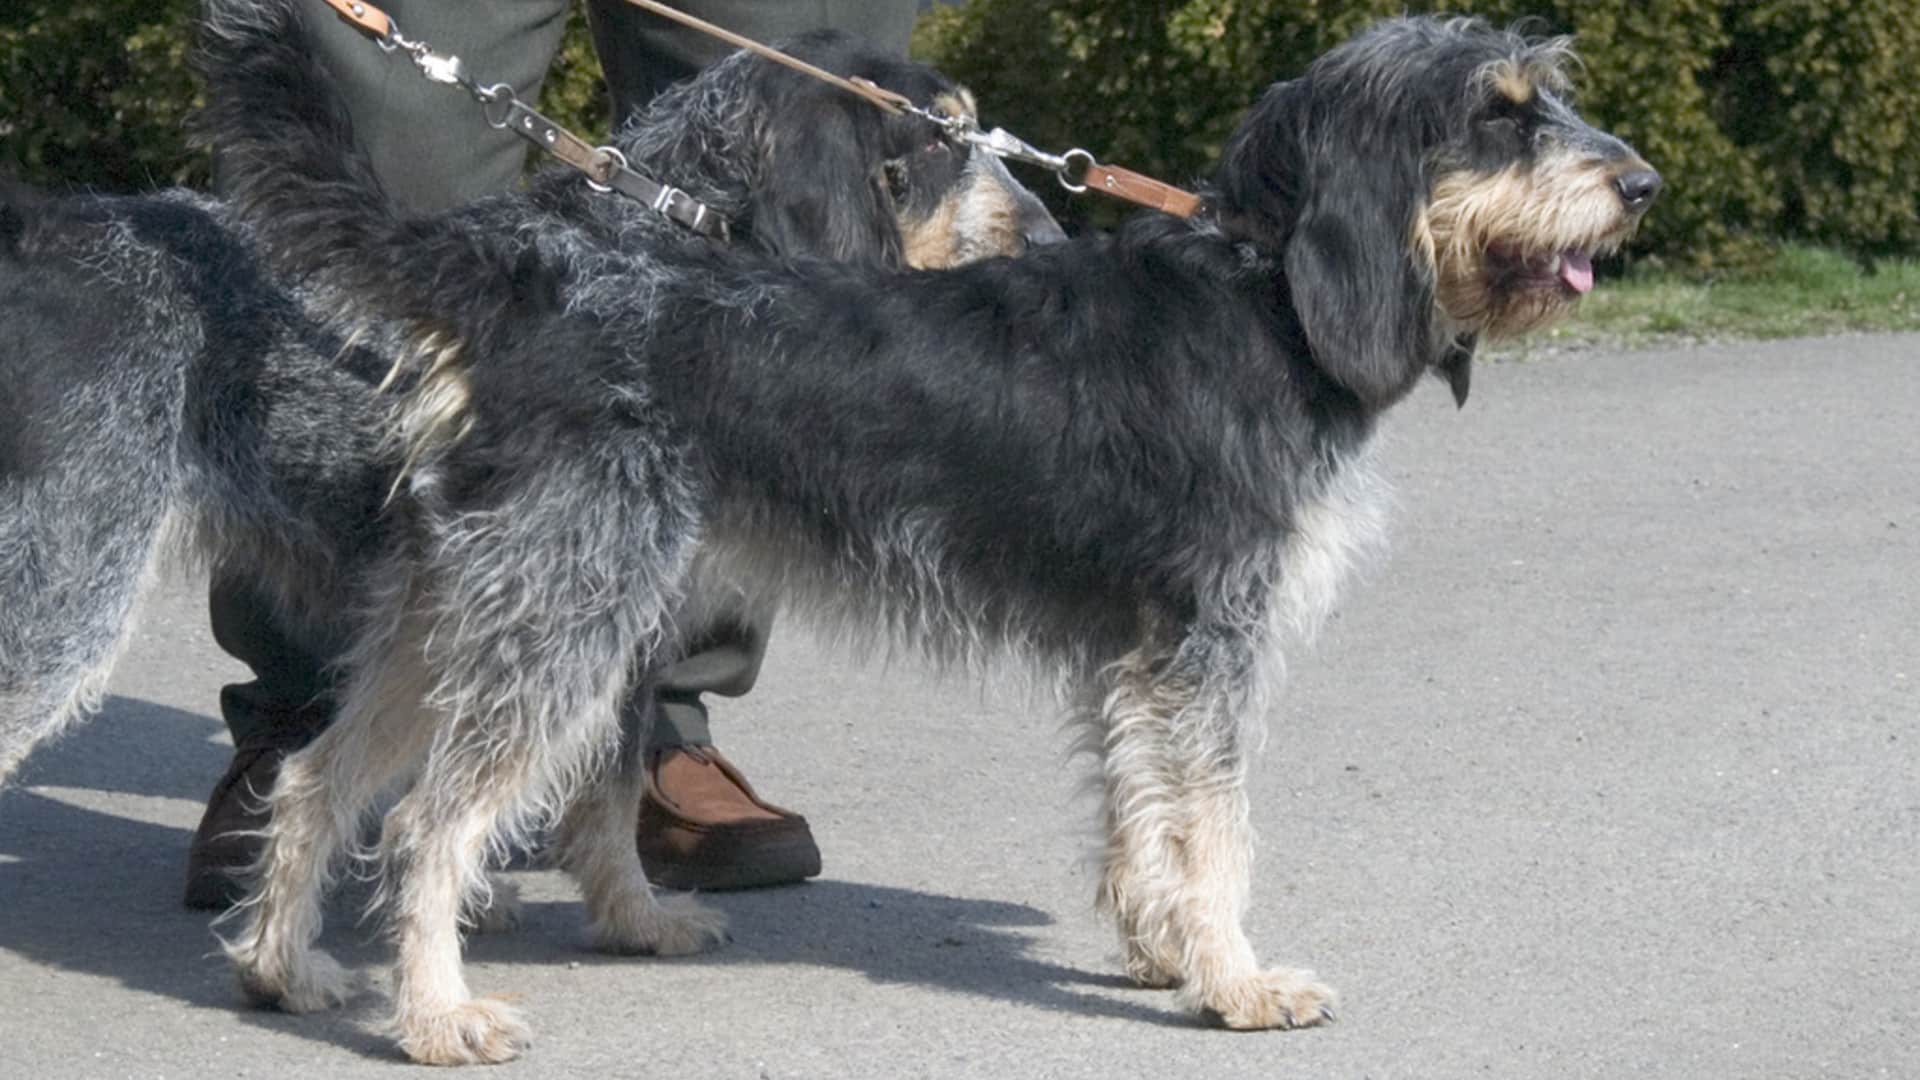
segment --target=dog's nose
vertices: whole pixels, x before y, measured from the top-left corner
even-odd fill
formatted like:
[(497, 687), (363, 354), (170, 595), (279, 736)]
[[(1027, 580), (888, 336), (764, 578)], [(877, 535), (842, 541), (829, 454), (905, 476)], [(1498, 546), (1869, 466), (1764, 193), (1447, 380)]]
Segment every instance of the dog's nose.
[(1617, 190), (1629, 210), (1637, 213), (1642, 212), (1650, 205), (1661, 188), (1663, 181), (1659, 174), (1651, 169), (1636, 169), (1624, 173), (1616, 179), (1615, 184)]

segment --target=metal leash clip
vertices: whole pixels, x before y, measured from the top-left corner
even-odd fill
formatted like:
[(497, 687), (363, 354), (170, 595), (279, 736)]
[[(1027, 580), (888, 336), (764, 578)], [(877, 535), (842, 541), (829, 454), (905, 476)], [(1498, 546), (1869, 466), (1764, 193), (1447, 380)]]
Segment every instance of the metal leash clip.
[(1063, 154), (1057, 155), (1042, 151), (999, 126), (987, 132), (970, 131), (964, 134), (968, 141), (1002, 158), (1034, 164), (1053, 171), (1062, 187), (1073, 193), (1085, 192), (1086, 185), (1079, 181), (1095, 163), (1093, 155), (1084, 149), (1074, 148)]
[(455, 55), (445, 55), (434, 52), (427, 43), (406, 38), (397, 23), (388, 17), (385, 33), (373, 40), (384, 52), (404, 51), (426, 79), (437, 84), (462, 87), (484, 103), (491, 100), (486, 88), (482, 88), (468, 75), (460, 58)]

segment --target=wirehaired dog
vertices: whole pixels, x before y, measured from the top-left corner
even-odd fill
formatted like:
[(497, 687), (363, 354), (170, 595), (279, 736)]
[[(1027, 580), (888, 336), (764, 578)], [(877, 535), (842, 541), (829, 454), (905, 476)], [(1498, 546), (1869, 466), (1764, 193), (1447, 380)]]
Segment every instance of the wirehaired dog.
[[(490, 848), (568, 806), (560, 835), (612, 833), (598, 821), (632, 799), (633, 754), (617, 754), (616, 701), (678, 649), (677, 636), (716, 595), (770, 604), (958, 666), (1019, 659), (1059, 689), (1104, 777), (1105, 850), (1097, 903), (1118, 922), (1127, 973), (1232, 1028), (1290, 1028), (1330, 1019), (1333, 994), (1304, 971), (1262, 967), (1242, 929), (1253, 846), (1243, 780), (1288, 636), (1308, 633), (1330, 608), (1344, 571), (1381, 533), (1381, 489), (1367, 452), (1377, 418), (1432, 372), (1464, 403), (1476, 343), (1524, 331), (1564, 312), (1593, 285), (1592, 260), (1630, 235), (1661, 181), (1632, 148), (1583, 121), (1567, 102), (1566, 43), (1498, 31), (1474, 21), (1409, 18), (1383, 22), (1267, 91), (1226, 145), (1193, 221), (1146, 215), (1117, 231), (938, 274), (908, 274), (681, 248), (586, 256), (574, 242), (495, 243), (458, 220), (393, 227), (363, 215), (337, 179), (266, 167), (292, 140), (333, 138), (267, 84), (257, 26), (229, 20), (215, 39), (210, 120), (228, 144), (257, 146), (236, 191), (276, 261), (424, 334), (399, 425), (410, 464), (396, 499), (398, 538), (377, 558), (339, 722), (283, 768), (259, 891), (230, 950), (251, 993), (297, 1011), (338, 999), (340, 970), (311, 945), (324, 866), (376, 789), (409, 778), (381, 838), (398, 950), (395, 1029), (410, 1056), (432, 1063), (499, 1061), (519, 1053), (528, 1029), (504, 1001), (472, 997), (461, 974), (457, 922)], [(588, 903), (608, 940), (678, 947), (711, 938), (711, 922), (694, 908), (662, 909), (633, 859), (588, 882)]]
[[(82, 715), (98, 698), (152, 567), (167, 553), (257, 578), (307, 640), (345, 644), (353, 636), (350, 597), (368, 556), (402, 542), (382, 508), (400, 466), (383, 434), (389, 400), (372, 392), (393, 370), (401, 341), (393, 327), (357, 318), (350, 327), (328, 323), (322, 282), (287, 282), (263, 265), (249, 229), (222, 204), (182, 190), (148, 197), (49, 197), (12, 184), (0, 188), (0, 492), (0, 782), (34, 745)], [(810, 255), (870, 265), (938, 267), (1062, 238), (1057, 225), (994, 157), (951, 144), (922, 119), (886, 116), (841, 91), (742, 53), (666, 94), (621, 133), (617, 144), (636, 166), (686, 191), (732, 222), (732, 246), (778, 257)], [(637, 202), (592, 192), (574, 172), (549, 171), (525, 194), (502, 195), (460, 210), (453, 221), (511, 244), (529, 235), (594, 253), (706, 243)], [(929, 68), (867, 51), (843, 35), (818, 33), (793, 44), (799, 55), (844, 74), (863, 76), (931, 108), (971, 111), (971, 95)], [(354, 176), (358, 210), (400, 228), (343, 129), (338, 143), (285, 142), (281, 159), (251, 160), (238, 145), (223, 160), (238, 169), (305, 168)], [(316, 87), (302, 108), (326, 111), (336, 99), (293, 35), (262, 50)]]

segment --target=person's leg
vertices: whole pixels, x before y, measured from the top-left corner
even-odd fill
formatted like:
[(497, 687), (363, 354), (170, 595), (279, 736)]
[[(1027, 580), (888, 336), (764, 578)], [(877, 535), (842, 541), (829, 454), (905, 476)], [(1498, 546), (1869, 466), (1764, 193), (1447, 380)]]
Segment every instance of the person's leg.
[[(743, 776), (713, 745), (702, 695), (742, 696), (753, 687), (765, 651), (770, 619), (747, 617), (722, 621), (701, 633), (686, 657), (667, 672), (660, 684), (656, 720), (646, 755), (648, 786), (640, 811), (637, 841), (649, 878), (672, 888), (719, 890), (796, 882), (820, 873), (820, 854), (804, 817), (762, 800)], [(618, 0), (591, 0), (587, 11), (614, 108), (614, 127), (661, 91), (731, 52), (731, 45)], [(767, 44), (811, 29), (836, 28), (860, 35), (880, 49), (904, 56), (917, 10), (915, 0), (682, 0), (681, 11)]]
[(739, 696), (752, 689), (764, 657), (770, 618), (723, 619), (691, 645), (688, 656), (665, 673), (658, 689), (655, 721), (645, 759), (648, 783), (640, 809), (636, 842), (649, 879), (665, 887), (713, 891), (793, 883), (820, 873), (820, 852), (804, 817), (762, 800), (741, 773), (712, 745), (702, 693)]
[(271, 603), (245, 578), (216, 572), (209, 596), (210, 623), (217, 644), (253, 669), (255, 680), (223, 686), (219, 703), (235, 747), (234, 757), (214, 788), (189, 848), (184, 903), (194, 909), (222, 909), (236, 902), (245, 892), (237, 874), (252, 864), (260, 849), (260, 831), (266, 826), (265, 801), (284, 757), (310, 740), (330, 719), (334, 705), (324, 676), (325, 650), (315, 643), (300, 641), (273, 617)]
[[(220, 706), (236, 748), (235, 757), (215, 788), (189, 849), (186, 905), (212, 910), (228, 906), (240, 896), (234, 873), (253, 863), (265, 823), (262, 804), (284, 755), (308, 742), (331, 719), (333, 703), (324, 673), (333, 652), (321, 643), (302, 640), (280, 622), (254, 583), (236, 573), (216, 575), (209, 602), (214, 637), (224, 649), (253, 668), (254, 681), (224, 687)], [(389, 196), (410, 212), (432, 212), (512, 188), (523, 174), (526, 146), (516, 135), (489, 127), (478, 105), (463, 90), (427, 82), (403, 55), (385, 53), (353, 29), (318, 10), (308, 24), (312, 47), (334, 75), (361, 144)], [(384, 6), (408, 37), (427, 42), (440, 53), (458, 55), (476, 79), (509, 83), (526, 101), (535, 99), (565, 27), (568, 0), (516, 0), (512, 3), (460, 3), (453, 0), (386, 0)], [(215, 148), (215, 187), (221, 177)]]
[[(514, 188), (525, 169), (527, 144), (513, 133), (489, 127), (479, 104), (461, 88), (428, 82), (403, 54), (387, 54), (347, 24), (322, 12), (308, 19), (315, 51), (334, 75), (360, 144), (390, 197), (410, 212), (434, 212)], [(440, 54), (458, 56), (469, 75), (486, 84), (507, 82), (523, 101), (535, 102), (565, 29), (568, 0), (491, 0), (475, 3), (458, 0), (388, 0), (382, 5), (409, 39), (424, 41)]]

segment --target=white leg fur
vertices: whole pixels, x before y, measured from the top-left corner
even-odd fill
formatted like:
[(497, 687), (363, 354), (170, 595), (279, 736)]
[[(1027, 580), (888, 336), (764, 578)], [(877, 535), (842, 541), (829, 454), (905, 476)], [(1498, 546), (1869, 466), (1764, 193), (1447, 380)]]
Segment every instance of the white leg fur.
[(1221, 685), (1217, 672), (1194, 668), (1177, 656), (1154, 656), (1142, 650), (1108, 670), (1113, 683), (1103, 709), (1107, 844), (1098, 904), (1117, 919), (1127, 974), (1144, 987), (1178, 987), (1183, 1006), (1235, 1028), (1287, 1028), (1313, 1025), (1332, 1018), (1332, 992), (1301, 971), (1262, 969), (1242, 927), (1249, 886), (1253, 841), (1246, 802), (1239, 720), (1232, 707), (1243, 695)]
[(393, 872), (400, 874), (395, 898), (393, 931), (400, 947), (394, 983), (395, 1009), (391, 1024), (408, 1056), (419, 1063), (444, 1065), (496, 1063), (514, 1059), (531, 1041), (531, 1031), (510, 1006), (498, 1000), (473, 999), (463, 978), (458, 917), (468, 898), (468, 882), (477, 878), (485, 847), (502, 799), (482, 798), (464, 807), (451, 807), (424, 783), (398, 805), (388, 821), (388, 844), (407, 853), (394, 861)]
[(674, 956), (699, 952), (725, 940), (726, 916), (685, 895), (658, 896), (648, 882), (635, 845), (639, 801), (643, 790), (642, 752), (626, 748), (618, 766), (599, 775), (569, 808), (556, 837), (561, 862), (579, 885), (589, 913), (589, 933), (596, 947), (611, 952)]
[(331, 957), (312, 947), (322, 926), (321, 903), (334, 860), (352, 838), (361, 817), (396, 776), (420, 759), (432, 729), (417, 712), (422, 678), (418, 664), (400, 661), (382, 668), (371, 708), (343, 710), (343, 714), (308, 747), (290, 756), (282, 766), (271, 797), (266, 842), (250, 896), (234, 912), (242, 920), (240, 932), (223, 943), (244, 989), (252, 999), (295, 1013), (319, 1010), (343, 1003), (351, 988), (345, 972)]

